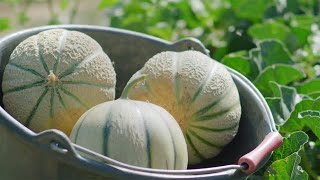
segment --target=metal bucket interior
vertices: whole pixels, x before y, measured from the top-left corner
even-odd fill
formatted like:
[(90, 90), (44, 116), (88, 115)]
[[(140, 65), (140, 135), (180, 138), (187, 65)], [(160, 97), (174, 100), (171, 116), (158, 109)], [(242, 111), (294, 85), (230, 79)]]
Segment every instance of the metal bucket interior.
[[(55, 130), (50, 130), (37, 134), (28, 129), (11, 117), (3, 108), (1, 91), (0, 126), (0, 179), (17, 179), (21, 178), (44, 179), (147, 179), (192, 179), (196, 178), (205, 179), (239, 179), (246, 178), (248, 175), (237, 169), (232, 169), (210, 174), (178, 176), (141, 172), (102, 163), (81, 157), (70, 142), (67, 136), (62, 132)], [(84, 32), (96, 40), (114, 63), (115, 70), (117, 74), (117, 98), (131, 76), (144, 65), (147, 60), (157, 53), (168, 50), (173, 51), (182, 51), (190, 49), (196, 50), (205, 54), (209, 53), (198, 40), (190, 38), (173, 43), (154, 37), (130, 31), (104, 27), (76, 25), (62, 25), (60, 26), (48, 26), (30, 29), (18, 32), (0, 39), (0, 80), (2, 85), (2, 77), (4, 69), (14, 48), (22, 41), (28, 37), (48, 29), (57, 28), (62, 28)], [(229, 69), (240, 93), (242, 112), (238, 134), (232, 142), (224, 148), (222, 152), (216, 157), (194, 166), (188, 168), (195, 169), (236, 164), (240, 157), (251, 151), (260, 144), (267, 134), (271, 132), (276, 131), (271, 112), (262, 96), (249, 80), (240, 74), (230, 69)], [(262, 166), (270, 157), (266, 157), (261, 164)], [(52, 146), (52, 143), (58, 143), (58, 146)]]

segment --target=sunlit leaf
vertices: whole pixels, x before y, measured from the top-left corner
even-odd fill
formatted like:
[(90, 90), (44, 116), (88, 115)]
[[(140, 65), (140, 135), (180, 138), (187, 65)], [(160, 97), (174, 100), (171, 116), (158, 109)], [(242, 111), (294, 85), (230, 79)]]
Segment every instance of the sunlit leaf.
[(288, 136), (283, 139), (283, 143), (277, 150), (273, 152), (272, 156), (272, 160), (274, 161), (285, 158), (296, 152), (299, 152), (304, 146), (308, 141), (308, 136), (305, 132), (301, 131), (297, 131), (288, 135)]
[(271, 1), (267, 0), (230, 0), (231, 4), (231, 6), (236, 14), (240, 17), (243, 18), (248, 19), (253, 21), (257, 21), (263, 17), (265, 11), (268, 7)]
[(287, 85), (292, 82), (302, 79), (304, 75), (301, 71), (289, 65), (280, 64), (276, 64), (276, 65), (269, 66), (261, 72), (257, 78), (255, 79), (254, 83), (258, 89), (262, 92), (263, 95), (267, 96), (271, 96), (272, 94), (272, 90), (270, 89), (269, 82), (273, 81), (281, 85)]
[(285, 42), (288, 38), (291, 32), (289, 28), (285, 25), (281, 23), (274, 21), (268, 21), (268, 22), (261, 24), (255, 24), (249, 28), (248, 32), (253, 38), (258, 40), (271, 39), (276, 39)]
[(320, 98), (313, 100), (304, 100), (302, 101), (296, 105), (294, 110), (291, 114), (290, 117), (286, 123), (282, 126), (280, 130), (283, 132), (288, 133), (296, 131), (302, 130), (306, 127), (310, 128), (315, 135), (320, 139)]
[(102, 9), (104, 9), (114, 5), (119, 1), (117, 0), (101, 0), (97, 8), (101, 10)]
[(0, 31), (8, 30), (10, 27), (10, 22), (9, 18), (0, 18)]
[(306, 180), (308, 179), (308, 175), (299, 165), (301, 158), (298, 154), (299, 153), (293, 153), (293, 154), (289, 156), (284, 159), (278, 160), (272, 163), (267, 169), (263, 177), (263, 179), (274, 180), (282, 179), (299, 180)]
[(297, 91), (301, 94), (304, 94), (312, 96), (314, 98), (320, 97), (320, 78), (315, 78), (317, 79), (310, 80), (301, 84), (297, 85), (296, 86)]

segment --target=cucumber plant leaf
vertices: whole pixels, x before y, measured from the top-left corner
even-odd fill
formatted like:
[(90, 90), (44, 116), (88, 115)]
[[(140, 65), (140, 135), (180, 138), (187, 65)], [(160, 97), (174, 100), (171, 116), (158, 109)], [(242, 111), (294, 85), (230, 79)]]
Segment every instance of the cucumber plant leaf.
[(273, 152), (271, 159), (273, 161), (280, 160), (278, 159), (283, 159), (287, 157), (296, 152), (299, 152), (304, 146), (308, 141), (308, 136), (305, 132), (301, 131), (297, 131), (290, 134), (286, 137), (283, 139), (283, 143), (277, 150)]
[(299, 130), (303, 130), (304, 128), (308, 128), (316, 135), (319, 140), (320, 138), (320, 98), (313, 100), (307, 99), (302, 101), (296, 105), (294, 110), (291, 114), (288, 121), (282, 126), (280, 130), (285, 133), (288, 133), (293, 132)]
[(306, 180), (308, 179), (308, 175), (299, 165), (301, 158), (298, 154), (297, 152), (296, 152), (285, 158), (275, 161), (269, 166), (264, 174), (263, 179), (274, 180), (281, 179), (300, 180)]
[(317, 79), (310, 80), (308, 81), (295, 86), (298, 92), (301, 94), (309, 95), (310, 97), (315, 98), (320, 97), (320, 78), (315, 78)]
[(277, 125), (283, 125), (289, 117), (295, 106), (295, 104), (301, 100), (301, 98), (297, 93), (295, 88), (282, 85), (279, 84), (275, 82), (270, 82), (269, 85), (273, 93), (273, 97), (267, 97), (265, 98), (270, 108), (273, 115), (274, 120)]
[(304, 73), (297, 69), (292, 66), (288, 65), (281, 64), (277, 64), (275, 65), (269, 66), (260, 73), (258, 77), (253, 81), (255, 85), (265, 97), (268, 97), (272, 95), (272, 91), (270, 87), (269, 82), (273, 81), (281, 85), (287, 85), (295, 81), (297, 81), (303, 78), (304, 77)]
[(245, 56), (245, 52), (239, 52), (235, 53), (232, 53), (227, 55), (222, 59), (222, 63), (235, 70), (239, 72), (248, 78), (248, 79), (253, 80), (255, 79), (259, 72), (257, 65), (248, 57)]

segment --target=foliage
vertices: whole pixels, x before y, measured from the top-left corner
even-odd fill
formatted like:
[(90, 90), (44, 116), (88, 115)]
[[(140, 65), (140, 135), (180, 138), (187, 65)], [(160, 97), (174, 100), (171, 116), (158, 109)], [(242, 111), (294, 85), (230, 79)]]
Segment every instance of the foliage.
[[(172, 41), (191, 36), (199, 39), (210, 52), (213, 58), (238, 71), (252, 81), (264, 96), (269, 105), (280, 133), (285, 137), (283, 146), (274, 152), (268, 163), (251, 177), (262, 177), (266, 179), (320, 179), (320, 45), (319, 14), (320, 2), (315, 0), (181, 0), (102, 0), (96, 9), (105, 11), (107, 21), (110, 26), (132, 30), (152, 35)], [(12, 27), (10, 22), (4, 17), (0, 17), (0, 31)], [(25, 17), (24, 11), (19, 13), (19, 23), (25, 23), (29, 17)], [(61, 0), (61, 9), (66, 8), (70, 4), (68, 0)], [(6, 0), (12, 4), (23, 0)]]

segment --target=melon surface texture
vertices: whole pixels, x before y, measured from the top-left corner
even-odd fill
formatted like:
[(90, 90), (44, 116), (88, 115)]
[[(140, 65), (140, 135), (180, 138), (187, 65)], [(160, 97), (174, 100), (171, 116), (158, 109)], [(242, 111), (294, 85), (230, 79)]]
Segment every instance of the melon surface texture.
[(231, 141), (237, 133), (241, 114), (241, 108), (238, 91), (235, 84), (226, 68), (220, 63), (197, 51), (186, 51), (182, 52), (163, 52), (156, 55), (146, 62), (143, 68), (133, 75), (129, 82), (141, 76), (147, 76), (145, 83), (141, 83), (134, 88), (127, 94), (130, 99), (145, 101), (158, 105), (166, 109), (176, 119), (180, 126), (187, 142), (188, 150), (188, 158), (189, 164), (195, 164), (219, 154), (225, 145)]
[(54, 29), (41, 32), (26, 39), (17, 46), (12, 53), (4, 71), (2, 86), (3, 96), (3, 103), (7, 112), (27, 127), (36, 132), (54, 128), (62, 131), (69, 135), (74, 125), (80, 116), (86, 111), (97, 104), (114, 99), (115, 93), (116, 74), (109, 58), (103, 51), (99, 44), (95, 40), (83, 33), (75, 31), (70, 31), (62, 29)]
[(149, 168), (162, 169), (186, 169), (188, 162), (187, 146), (182, 132), (176, 120), (163, 108), (153, 104), (145, 102), (127, 99), (124, 94), (128, 91), (125, 90), (121, 97), (116, 100), (103, 103), (95, 106), (82, 115), (74, 127), (70, 136), (71, 141), (84, 147), (118, 161), (132, 165)]

